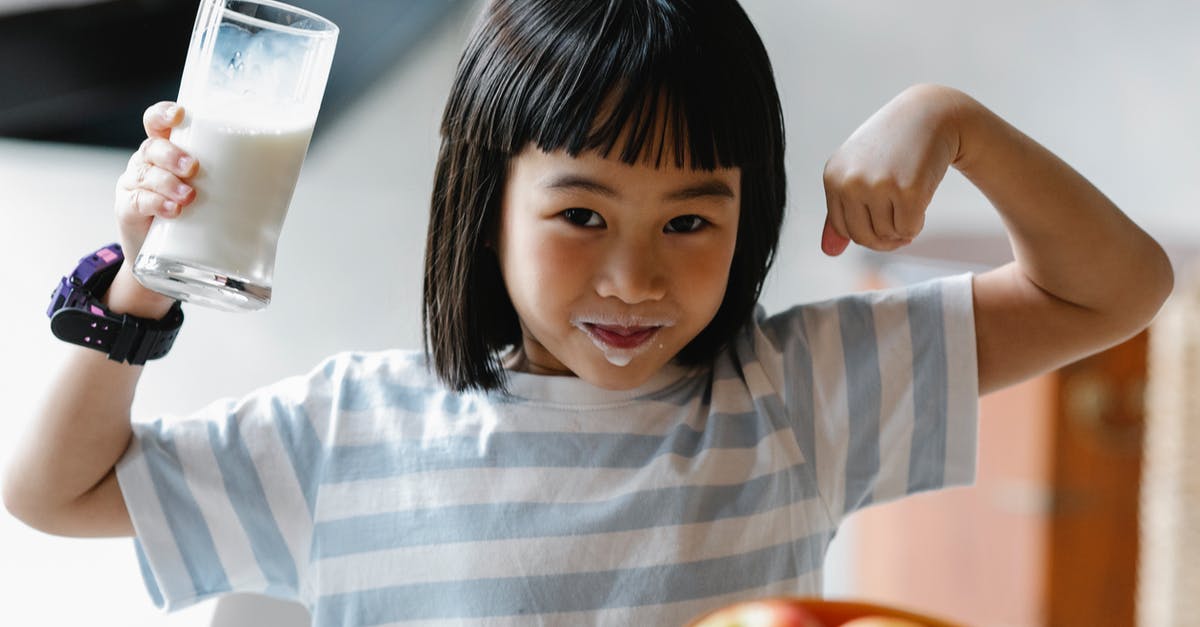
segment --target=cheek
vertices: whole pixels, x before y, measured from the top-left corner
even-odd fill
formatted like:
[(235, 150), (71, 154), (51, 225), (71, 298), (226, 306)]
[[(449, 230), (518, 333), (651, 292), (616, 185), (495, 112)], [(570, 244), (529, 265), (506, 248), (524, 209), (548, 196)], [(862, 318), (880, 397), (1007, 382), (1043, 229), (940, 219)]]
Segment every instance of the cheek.
[(507, 239), (503, 261), (503, 274), (510, 294), (516, 299), (541, 302), (559, 300), (570, 296), (566, 293), (580, 282), (589, 264), (582, 256), (579, 245), (561, 238), (537, 236), (531, 232), (529, 237), (511, 237)]
[(728, 280), (734, 246), (734, 242), (721, 242), (716, 245), (707, 247), (701, 250), (689, 251), (674, 269), (676, 275), (675, 282), (679, 285), (689, 286), (685, 293), (689, 295), (691, 300), (696, 303), (703, 303), (715, 310), (723, 299)]

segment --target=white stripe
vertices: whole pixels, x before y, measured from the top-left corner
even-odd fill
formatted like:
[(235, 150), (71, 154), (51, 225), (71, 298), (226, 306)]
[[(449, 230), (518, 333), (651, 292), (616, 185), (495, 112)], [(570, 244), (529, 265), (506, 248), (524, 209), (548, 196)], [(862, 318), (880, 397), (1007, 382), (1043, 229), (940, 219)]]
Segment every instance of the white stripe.
[(839, 522), (844, 514), (845, 484), (845, 472), (849, 435), (849, 415), (845, 364), (841, 338), (839, 314), (834, 302), (804, 308), (804, 323), (810, 344), (813, 366), (813, 394), (815, 466), (820, 493), (828, 505), (830, 515)]
[(213, 451), (206, 421), (187, 421), (175, 426), (171, 431), (187, 485), (192, 493), (214, 542), (216, 553), (232, 588), (236, 590), (262, 590), (268, 582), (253, 553), (250, 541), (230, 501), (218, 463)]
[(965, 274), (953, 278), (945, 284), (942, 298), (946, 333), (948, 382), (946, 450), (947, 454), (945, 480), (947, 485), (960, 485), (974, 480), (976, 459), (978, 411), (978, 369), (974, 320), (972, 274)]
[(736, 603), (753, 599), (778, 596), (795, 596), (816, 597), (821, 595), (821, 570), (816, 570), (796, 578), (772, 583), (762, 587), (696, 600), (628, 608), (618, 608), (579, 612), (539, 614), (535, 616), (490, 617), (474, 620), (460, 618), (437, 620), (423, 619), (382, 624), (377, 627), (446, 627), (469, 626), (504, 627), (528, 627), (533, 624), (546, 625), (595, 625), (601, 627), (684, 625), (714, 610)]
[(693, 459), (671, 454), (657, 457), (647, 466), (632, 469), (612, 468), (475, 468), (416, 473), (395, 477), (323, 485), (316, 518), (325, 521), (395, 511), (500, 502), (567, 503), (600, 502), (620, 497), (632, 491), (696, 485), (732, 485), (782, 470), (803, 459), (792, 430), (781, 430), (763, 438), (754, 449), (707, 449)]
[(748, 388), (745, 382), (736, 378), (716, 379), (713, 383), (711, 413), (736, 414), (754, 412), (754, 400), (751, 395), (753, 387)]
[(667, 434), (679, 426), (679, 417), (686, 414), (689, 426), (697, 428), (696, 416), (704, 412), (688, 412), (687, 407), (694, 407), (701, 399), (693, 398), (686, 407), (655, 401), (638, 401), (629, 405), (631, 411), (620, 421), (612, 421), (613, 407), (594, 408), (580, 407), (565, 411), (561, 408), (539, 406), (535, 404), (497, 405), (459, 414), (449, 414), (439, 411), (433, 403), (427, 413), (412, 412), (396, 407), (382, 407), (370, 410), (341, 412), (333, 441), (336, 446), (375, 444), (389, 442), (430, 440), (451, 437), (477, 437), (482, 433), (569, 432), (612, 433), (659, 436)]
[(195, 596), (191, 578), (184, 565), (182, 556), (172, 534), (152, 481), (149, 466), (143, 453), (140, 437), (135, 436), (140, 425), (134, 424), (135, 434), (127, 450), (116, 466), (118, 482), (138, 540), (142, 543), (145, 555), (164, 601), (163, 609), (172, 610), (190, 605)]
[(872, 308), (876, 337), (883, 340), (878, 346), (881, 379), (880, 418), (880, 470), (873, 492), (873, 503), (879, 503), (904, 496), (907, 492), (914, 422), (912, 342), (907, 311), (907, 302), (901, 299), (882, 299), (873, 303)]
[(322, 582), (321, 595), (337, 594), (369, 589), (427, 582), (449, 582), (468, 579), (554, 575), (677, 564), (680, 560), (695, 561), (738, 555), (825, 531), (826, 516), (823, 504), (817, 499), (808, 499), (802, 502), (747, 516), (707, 522), (610, 533), (458, 543), (399, 548), (323, 559), (316, 564), (315, 578)]
[(763, 367), (758, 361), (754, 361), (743, 365), (743, 375), (745, 378), (745, 383), (749, 389), (757, 391), (754, 398), (760, 398), (770, 396), (775, 396), (777, 393)]

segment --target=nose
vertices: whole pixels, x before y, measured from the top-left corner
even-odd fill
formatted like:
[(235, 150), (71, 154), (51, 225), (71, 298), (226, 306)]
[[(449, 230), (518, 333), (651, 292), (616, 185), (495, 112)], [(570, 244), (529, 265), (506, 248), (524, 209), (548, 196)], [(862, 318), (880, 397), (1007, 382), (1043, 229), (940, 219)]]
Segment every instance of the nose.
[(596, 269), (595, 288), (598, 295), (603, 298), (614, 297), (628, 304), (633, 304), (664, 299), (667, 291), (667, 271), (653, 244), (640, 240), (614, 242), (600, 262), (600, 266)]

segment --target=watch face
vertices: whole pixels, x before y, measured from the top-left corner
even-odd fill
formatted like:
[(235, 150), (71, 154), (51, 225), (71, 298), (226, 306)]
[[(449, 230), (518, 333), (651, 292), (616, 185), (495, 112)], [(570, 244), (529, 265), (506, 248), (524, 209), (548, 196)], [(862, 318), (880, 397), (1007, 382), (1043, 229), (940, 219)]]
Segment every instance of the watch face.
[(82, 285), (88, 285), (96, 275), (115, 266), (119, 265), (124, 259), (120, 245), (112, 244), (97, 251), (91, 255), (82, 259), (72, 275), (79, 280)]

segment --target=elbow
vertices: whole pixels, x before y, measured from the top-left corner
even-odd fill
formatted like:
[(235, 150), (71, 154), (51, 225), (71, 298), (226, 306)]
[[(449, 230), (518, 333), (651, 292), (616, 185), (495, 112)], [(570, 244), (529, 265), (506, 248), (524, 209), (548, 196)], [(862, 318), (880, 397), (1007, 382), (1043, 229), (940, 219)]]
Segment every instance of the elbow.
[(1175, 277), (1173, 268), (1169, 256), (1156, 242), (1153, 254), (1147, 256), (1146, 283), (1147, 295), (1145, 301), (1147, 305), (1146, 310), (1141, 321), (1141, 328), (1145, 328), (1150, 325), (1174, 290)]
[(54, 513), (47, 509), (43, 500), (38, 499), (36, 494), (32, 494), (16, 469), (11, 468), (4, 474), (2, 493), (4, 507), (13, 518), (36, 530), (53, 534), (56, 526)]
[(1137, 262), (1137, 271), (1127, 293), (1127, 297), (1119, 300), (1124, 302), (1121, 314), (1114, 319), (1121, 320), (1120, 329), (1125, 339), (1134, 336), (1150, 326), (1174, 290), (1174, 271), (1169, 257), (1158, 244), (1154, 243), (1152, 249)]

